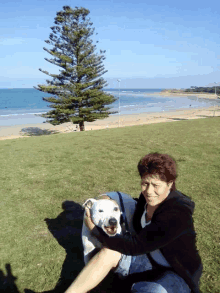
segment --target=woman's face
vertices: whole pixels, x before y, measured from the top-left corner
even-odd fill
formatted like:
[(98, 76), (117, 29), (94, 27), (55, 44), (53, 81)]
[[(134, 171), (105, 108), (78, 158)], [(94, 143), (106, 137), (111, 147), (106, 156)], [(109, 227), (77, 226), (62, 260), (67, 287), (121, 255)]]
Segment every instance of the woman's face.
[(146, 175), (141, 178), (141, 183), (142, 193), (144, 196), (147, 204), (151, 206), (157, 206), (166, 199), (172, 186), (173, 182), (168, 183), (164, 181), (161, 181), (158, 175), (154, 175), (150, 176), (151, 175)]

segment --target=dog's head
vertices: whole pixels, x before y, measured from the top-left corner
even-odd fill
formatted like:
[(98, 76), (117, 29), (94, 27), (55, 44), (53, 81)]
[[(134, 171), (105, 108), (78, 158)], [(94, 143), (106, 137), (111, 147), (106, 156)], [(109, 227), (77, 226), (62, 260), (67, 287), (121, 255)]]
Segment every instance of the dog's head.
[(83, 207), (86, 207), (90, 209), (91, 218), (94, 224), (99, 227), (102, 228), (105, 233), (110, 236), (114, 236), (118, 233), (119, 234), (121, 233), (121, 229), (120, 222), (121, 212), (117, 202), (111, 199), (106, 195), (101, 198), (97, 200), (92, 198), (88, 199), (83, 205)]

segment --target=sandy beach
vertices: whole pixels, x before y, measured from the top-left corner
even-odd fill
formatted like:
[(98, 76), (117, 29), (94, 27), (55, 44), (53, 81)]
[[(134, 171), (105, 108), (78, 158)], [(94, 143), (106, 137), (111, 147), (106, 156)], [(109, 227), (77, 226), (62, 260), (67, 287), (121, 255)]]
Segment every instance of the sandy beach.
[[(103, 120), (98, 120), (94, 122), (89, 123), (85, 121), (85, 130), (87, 131), (103, 129), (107, 130), (111, 128), (132, 126), (137, 125), (142, 125), (156, 123), (173, 122), (182, 120), (199, 119), (203, 119), (209, 117), (220, 116), (220, 106), (213, 106), (209, 108), (183, 109), (175, 110), (167, 112), (147, 113), (147, 112), (139, 114), (127, 115), (120, 115), (120, 120), (118, 115), (113, 115)], [(79, 131), (74, 124), (70, 123), (66, 123), (61, 125), (55, 126), (48, 123), (39, 123), (35, 124), (29, 124), (10, 126), (0, 126), (0, 140), (20, 138), (34, 136), (45, 135), (49, 135), (55, 133), (67, 133)]]

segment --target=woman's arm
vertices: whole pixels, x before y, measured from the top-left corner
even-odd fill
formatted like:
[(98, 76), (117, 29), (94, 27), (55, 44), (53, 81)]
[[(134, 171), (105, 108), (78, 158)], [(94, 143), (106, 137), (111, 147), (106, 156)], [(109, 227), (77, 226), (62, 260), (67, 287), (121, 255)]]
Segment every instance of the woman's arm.
[(115, 250), (127, 255), (138, 255), (150, 252), (163, 247), (177, 238), (185, 231), (192, 229), (193, 232), (193, 222), (191, 212), (185, 207), (181, 205), (170, 203), (172, 204), (167, 205), (161, 209), (156, 210), (152, 218), (151, 224), (142, 229), (139, 234), (133, 236), (129, 236), (117, 235), (113, 237), (109, 237), (103, 233), (100, 228), (96, 227), (92, 230), (92, 234), (97, 237), (100, 242), (105, 246), (113, 250)]

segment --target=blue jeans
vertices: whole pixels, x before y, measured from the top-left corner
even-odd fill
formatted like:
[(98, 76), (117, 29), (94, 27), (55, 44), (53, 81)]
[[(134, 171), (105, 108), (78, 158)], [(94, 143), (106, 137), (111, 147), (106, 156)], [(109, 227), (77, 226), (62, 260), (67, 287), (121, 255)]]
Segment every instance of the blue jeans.
[[(188, 286), (182, 278), (178, 275), (172, 271), (167, 270), (161, 277), (155, 281), (149, 282), (151, 281), (144, 281), (133, 284), (131, 288), (131, 293), (189, 293), (191, 292)], [(147, 271), (152, 269), (151, 263), (146, 254), (135, 256), (130, 256), (122, 255), (119, 265), (115, 272), (119, 275), (122, 279), (130, 274)]]

